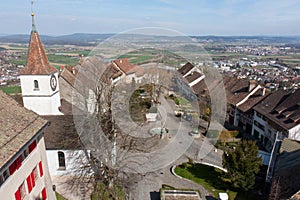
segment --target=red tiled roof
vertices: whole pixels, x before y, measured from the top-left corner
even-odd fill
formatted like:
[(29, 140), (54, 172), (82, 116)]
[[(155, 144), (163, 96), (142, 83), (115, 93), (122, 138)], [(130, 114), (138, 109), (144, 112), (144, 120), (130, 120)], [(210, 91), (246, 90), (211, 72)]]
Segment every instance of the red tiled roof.
[(123, 58), (115, 60), (112, 62), (127, 75), (135, 72), (134, 69), (137, 66), (135, 66), (131, 64), (130, 63), (128, 59), (129, 58)]
[(43, 46), (41, 42), (40, 38), (37, 32), (32, 30), (31, 34), (27, 60), (27, 64), (25, 68), (21, 70), (20, 74), (23, 75), (48, 75), (58, 71), (55, 68), (50, 65)]

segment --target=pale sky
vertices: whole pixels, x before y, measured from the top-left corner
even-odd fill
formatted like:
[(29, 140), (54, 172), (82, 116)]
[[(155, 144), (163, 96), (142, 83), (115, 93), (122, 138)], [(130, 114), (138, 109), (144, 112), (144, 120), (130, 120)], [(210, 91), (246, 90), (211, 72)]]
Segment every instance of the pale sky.
[[(253, 1), (247, 0), (36, 0), (34, 4), (35, 19), (38, 32), (43, 35), (63, 35), (77, 33), (114, 33), (125, 32), (132, 29), (147, 27), (157, 27), (171, 29), (187, 35), (273, 35), (277, 36), (282, 35), (300, 35), (300, 0), (257, 0)], [(1, 2), (0, 15), (0, 34), (29, 34), (31, 29), (31, 5), (30, 0), (7, 0)]]

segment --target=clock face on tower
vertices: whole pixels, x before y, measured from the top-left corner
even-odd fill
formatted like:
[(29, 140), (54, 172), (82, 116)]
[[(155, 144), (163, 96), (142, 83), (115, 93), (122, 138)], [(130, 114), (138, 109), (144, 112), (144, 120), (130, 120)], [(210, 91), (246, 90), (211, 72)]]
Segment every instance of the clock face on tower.
[(57, 86), (57, 81), (55, 76), (53, 74), (50, 79), (50, 86), (53, 91), (55, 91), (55, 90)]

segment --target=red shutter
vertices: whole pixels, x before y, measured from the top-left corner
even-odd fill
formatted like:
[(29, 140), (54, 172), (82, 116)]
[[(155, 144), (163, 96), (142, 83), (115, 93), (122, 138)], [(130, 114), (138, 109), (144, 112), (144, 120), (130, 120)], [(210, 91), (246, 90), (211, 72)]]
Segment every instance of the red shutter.
[(22, 155), (20, 155), (9, 167), (10, 175), (12, 175), (15, 171), (21, 167), (22, 163)]
[(21, 167), (23, 158), (22, 159), (22, 155), (20, 155), (16, 160), (16, 168), (19, 169)]
[(31, 175), (29, 175), (26, 180), (27, 182), (27, 183), (29, 194), (32, 190), (32, 186), (31, 179)]
[(15, 200), (21, 200), (21, 194), (19, 189), (15, 192), (14, 196), (15, 194)]
[(11, 176), (16, 170), (17, 169), (16, 162), (14, 162), (9, 166), (9, 171)]
[(32, 171), (30, 175), (31, 176), (32, 188), (36, 187), (35, 186), (35, 180), (34, 173)]
[(29, 153), (30, 153), (35, 149), (37, 145), (36, 140), (34, 140), (29, 146)]
[(46, 189), (44, 188), (43, 187), (42, 194), (42, 199), (45, 200), (47, 199)]
[(44, 176), (43, 175), (43, 172), (42, 161), (40, 161), (39, 164), (40, 177)]

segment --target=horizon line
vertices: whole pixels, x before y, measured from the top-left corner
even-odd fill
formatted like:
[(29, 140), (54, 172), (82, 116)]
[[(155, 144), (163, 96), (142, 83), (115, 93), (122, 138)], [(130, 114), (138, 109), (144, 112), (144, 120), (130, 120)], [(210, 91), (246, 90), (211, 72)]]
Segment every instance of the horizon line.
[[(283, 34), (279, 35), (267, 34), (251, 34), (247, 35), (241, 34), (242, 35), (234, 34), (230, 35), (214, 34), (198, 34), (200, 35), (192, 34), (187, 34), (185, 35), (172, 35), (174, 36), (168, 35), (152, 35), (154, 36), (158, 36), (177, 37), (181, 37), (179, 36), (185, 37), (183, 36), (192, 37), (300, 37), (300, 35), (295, 35)], [(90, 35), (120, 35), (118, 34), (125, 35), (147, 35), (149, 34), (130, 33), (108, 33), (110, 32), (105, 33), (79, 32), (74, 32), (76, 33), (62, 34), (39, 34), (42, 36), (61, 37), (59, 36), (69, 36), (79, 34), (85, 35), (83, 34)], [(26, 34), (22, 33), (0, 33), (0, 37), (11, 36), (19, 36), (17, 35), (23, 36), (21, 35), (25, 36), (30, 35), (30, 33)]]

